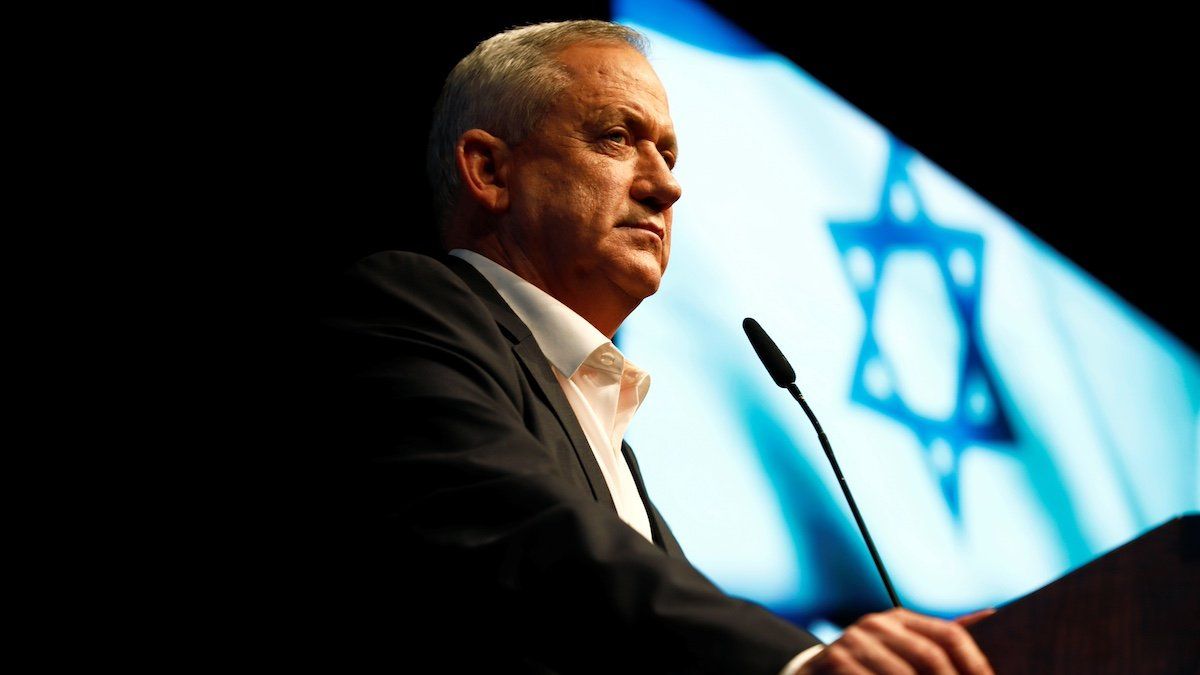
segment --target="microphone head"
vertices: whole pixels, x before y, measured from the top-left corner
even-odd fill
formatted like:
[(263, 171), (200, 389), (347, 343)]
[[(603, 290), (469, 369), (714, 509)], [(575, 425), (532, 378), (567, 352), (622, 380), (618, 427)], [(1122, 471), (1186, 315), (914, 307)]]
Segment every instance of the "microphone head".
[(782, 388), (786, 388), (794, 383), (796, 378), (794, 370), (773, 341), (756, 321), (751, 318), (745, 318), (743, 322), (743, 328), (756, 353), (777, 385)]

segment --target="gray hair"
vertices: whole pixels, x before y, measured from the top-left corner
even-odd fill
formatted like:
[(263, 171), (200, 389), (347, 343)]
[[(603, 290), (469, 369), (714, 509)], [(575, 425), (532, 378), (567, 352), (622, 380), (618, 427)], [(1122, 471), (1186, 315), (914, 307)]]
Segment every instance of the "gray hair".
[(532, 131), (555, 99), (570, 83), (569, 74), (555, 56), (564, 49), (580, 42), (624, 42), (645, 56), (648, 49), (647, 39), (636, 31), (618, 24), (597, 20), (577, 20), (536, 24), (507, 30), (483, 41), (456, 65), (447, 78), (434, 110), (427, 152), (427, 170), (432, 190), (439, 232), (443, 232), (461, 183), (456, 166), (455, 148), (459, 138), (465, 131), (475, 128), (483, 129), (511, 144), (519, 143)]

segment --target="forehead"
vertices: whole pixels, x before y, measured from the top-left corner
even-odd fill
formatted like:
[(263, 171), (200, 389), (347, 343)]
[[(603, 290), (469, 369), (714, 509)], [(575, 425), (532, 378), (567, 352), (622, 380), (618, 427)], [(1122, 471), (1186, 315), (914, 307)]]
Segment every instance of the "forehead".
[(572, 77), (572, 82), (561, 95), (553, 108), (584, 121), (601, 121), (601, 118), (633, 116), (644, 118), (640, 122), (659, 127), (661, 132), (673, 132), (666, 92), (656, 74), (645, 57), (628, 45), (609, 43), (582, 43), (567, 47), (556, 56)]

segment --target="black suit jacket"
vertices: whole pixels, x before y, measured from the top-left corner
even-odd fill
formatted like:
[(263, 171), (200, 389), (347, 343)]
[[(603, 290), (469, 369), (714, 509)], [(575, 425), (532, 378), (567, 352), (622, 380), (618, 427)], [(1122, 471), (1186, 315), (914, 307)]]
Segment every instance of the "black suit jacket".
[(443, 664), (433, 672), (624, 673), (739, 673), (773, 675), (794, 655), (818, 640), (756, 604), (725, 595), (690, 564), (646, 491), (629, 445), (622, 447), (651, 520), (653, 545), (620, 519), (597, 462), (549, 364), (531, 334), (485, 278), (466, 261), (391, 251), (375, 254), (353, 265), (331, 294), (323, 345), (326, 433), (312, 458), (307, 494), (314, 495), (306, 596), (312, 599), (310, 640), (344, 654), (386, 656), (403, 665), (419, 655)]

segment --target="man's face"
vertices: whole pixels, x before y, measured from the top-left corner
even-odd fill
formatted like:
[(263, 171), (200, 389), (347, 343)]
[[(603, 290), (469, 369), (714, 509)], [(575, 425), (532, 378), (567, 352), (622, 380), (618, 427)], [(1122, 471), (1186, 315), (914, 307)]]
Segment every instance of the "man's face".
[(573, 75), (573, 80), (532, 133), (514, 148), (509, 179), (511, 233), (551, 294), (567, 303), (607, 301), (602, 294), (639, 301), (657, 290), (669, 258), (673, 204), (682, 192), (671, 173), (677, 152), (665, 91), (646, 59), (629, 46), (589, 42), (567, 48), (558, 57)]

